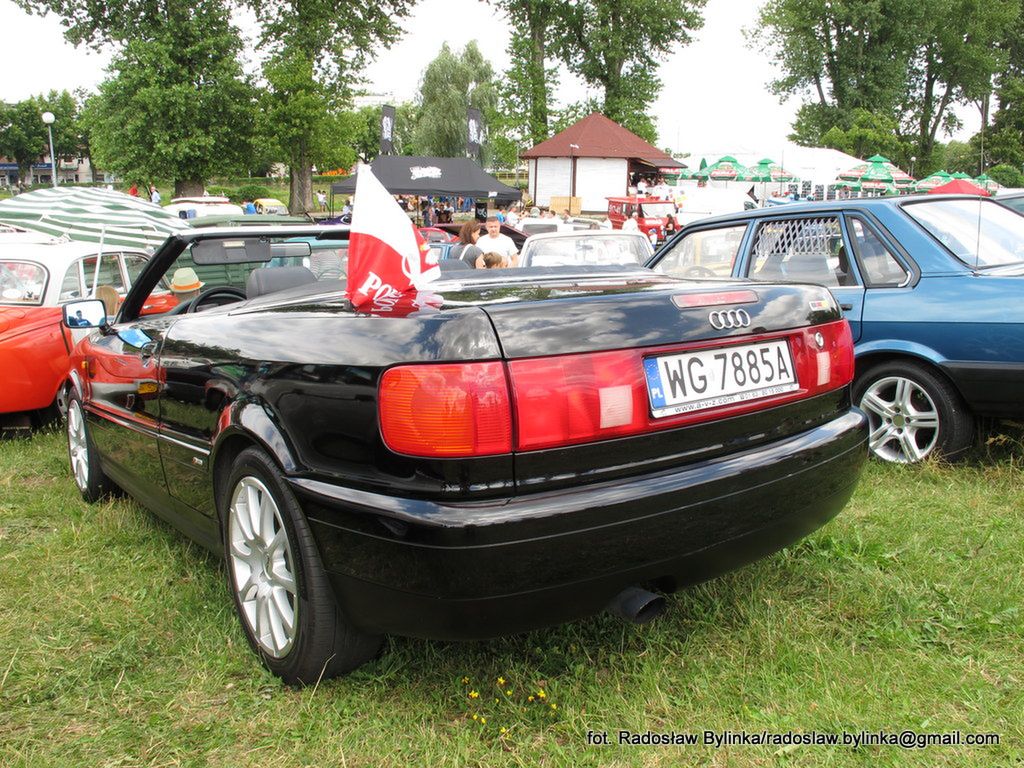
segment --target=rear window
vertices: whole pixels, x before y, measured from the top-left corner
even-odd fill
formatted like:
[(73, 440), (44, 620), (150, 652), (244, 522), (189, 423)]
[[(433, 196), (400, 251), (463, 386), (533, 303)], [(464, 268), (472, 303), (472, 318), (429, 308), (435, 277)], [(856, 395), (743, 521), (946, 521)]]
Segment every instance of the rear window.
[(700, 230), (689, 233), (675, 243), (654, 266), (655, 271), (677, 277), (687, 278), (700, 277), (727, 277), (731, 275), (747, 226), (743, 224), (707, 230)]
[(948, 199), (905, 204), (902, 209), (927, 231), (958, 259), (972, 268), (985, 269), (1024, 262), (1024, 217), (992, 201), (979, 199)]
[(0, 305), (22, 305), (37, 306), (42, 304), (48, 276), (47, 270), (40, 265), (29, 262), (10, 260), (0, 261)]

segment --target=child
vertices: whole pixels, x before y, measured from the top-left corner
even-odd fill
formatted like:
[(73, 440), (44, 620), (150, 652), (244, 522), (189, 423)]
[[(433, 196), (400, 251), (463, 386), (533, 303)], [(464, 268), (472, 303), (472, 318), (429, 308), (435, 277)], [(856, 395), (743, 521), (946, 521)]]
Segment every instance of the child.
[(503, 268), (507, 266), (507, 259), (502, 255), (495, 252), (490, 252), (483, 254), (482, 258), (484, 263), (484, 267), (488, 269), (499, 268)]

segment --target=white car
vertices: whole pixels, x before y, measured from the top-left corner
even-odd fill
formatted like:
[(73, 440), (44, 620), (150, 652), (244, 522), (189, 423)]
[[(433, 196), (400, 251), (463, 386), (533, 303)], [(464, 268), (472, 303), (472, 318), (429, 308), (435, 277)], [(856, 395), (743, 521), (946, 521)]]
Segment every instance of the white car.
[(600, 227), (599, 223), (590, 219), (572, 218), (567, 222), (560, 217), (547, 218), (541, 217), (522, 217), (514, 227), (528, 236), (541, 233), (586, 230), (594, 230)]
[(538, 233), (527, 238), (520, 253), (519, 266), (620, 265), (641, 266), (653, 255), (653, 247), (647, 236), (639, 232), (595, 229), (591, 230)]
[(188, 219), (211, 215), (243, 215), (243, 209), (238, 205), (233, 203), (225, 196), (211, 196), (205, 195), (203, 196), (174, 198), (163, 210)]

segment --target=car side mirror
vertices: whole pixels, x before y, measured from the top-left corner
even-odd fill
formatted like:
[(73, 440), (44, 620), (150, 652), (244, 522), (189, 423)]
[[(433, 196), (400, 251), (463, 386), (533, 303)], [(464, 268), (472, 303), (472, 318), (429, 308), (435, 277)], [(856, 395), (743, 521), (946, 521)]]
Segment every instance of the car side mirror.
[(105, 305), (102, 300), (91, 299), (75, 301), (63, 305), (63, 324), (70, 328), (104, 328), (107, 324), (107, 317)]

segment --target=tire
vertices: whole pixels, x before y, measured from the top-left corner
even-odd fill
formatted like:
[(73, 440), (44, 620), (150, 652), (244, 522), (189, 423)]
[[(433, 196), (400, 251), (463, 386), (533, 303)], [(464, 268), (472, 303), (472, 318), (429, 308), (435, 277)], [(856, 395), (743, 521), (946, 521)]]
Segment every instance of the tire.
[(916, 463), (934, 455), (953, 460), (971, 446), (974, 436), (974, 419), (954, 387), (939, 374), (916, 362), (900, 360), (880, 363), (859, 376), (854, 386), (854, 402), (868, 415), (870, 427), (869, 443), (872, 454), (881, 460), (899, 463)]
[(74, 480), (84, 500), (93, 504), (113, 492), (115, 487), (102, 471), (98, 454), (93, 443), (81, 400), (77, 394), (72, 394), (68, 400), (68, 410), (65, 422), (68, 445), (69, 462)]
[[(289, 685), (306, 685), (351, 671), (377, 656), (383, 638), (356, 630), (339, 609), (305, 515), (274, 462), (261, 450), (249, 448), (239, 454), (223, 479), (218, 496), (221, 516), (228, 586), (246, 637), (267, 668)], [(258, 518), (250, 517), (250, 509), (258, 506), (261, 512)]]

